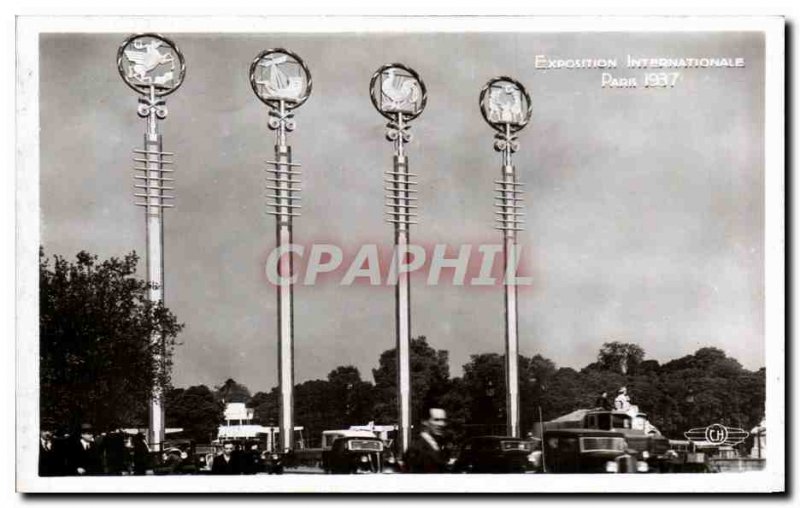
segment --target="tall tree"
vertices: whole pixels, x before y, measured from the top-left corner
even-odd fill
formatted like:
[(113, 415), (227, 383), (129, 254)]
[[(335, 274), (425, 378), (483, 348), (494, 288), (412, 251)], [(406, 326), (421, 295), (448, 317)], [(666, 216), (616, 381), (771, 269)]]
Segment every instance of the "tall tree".
[(304, 436), (313, 446), (318, 443), (323, 430), (331, 430), (341, 428), (344, 423), (341, 416), (344, 400), (334, 400), (331, 395), (330, 382), (318, 379), (306, 381), (295, 386), (294, 393), (294, 415), (295, 425), (304, 427)]
[[(78, 253), (73, 263), (56, 254), (51, 262), (40, 248), (40, 406), (42, 423), (47, 426), (71, 426), (87, 421), (100, 430), (145, 424), (137, 415), (146, 414), (147, 402), (154, 388), (167, 390), (169, 385), (171, 360), (176, 338), (183, 326), (163, 304), (154, 304), (148, 300), (148, 283), (135, 277), (138, 258), (135, 253), (103, 260), (84, 251)], [(151, 340), (157, 333), (165, 337), (163, 342)], [(163, 359), (164, 368), (160, 368), (159, 358)]]
[(357, 424), (365, 424), (376, 418), (373, 413), (374, 399), (374, 388), (372, 384), (361, 379), (358, 369), (353, 366), (345, 366), (336, 368), (328, 374), (328, 385), (330, 400), (333, 404), (331, 411), (333, 421), (341, 426), (347, 426)]
[(615, 341), (604, 343), (598, 355), (598, 361), (600, 365), (609, 370), (625, 375), (634, 369), (644, 359), (644, 350), (636, 344)]
[(505, 422), (506, 414), (505, 408), (506, 396), (504, 356), (494, 353), (472, 354), (470, 361), (463, 366), (464, 374), (462, 379), (470, 399), (470, 424), (501, 424)]
[(254, 423), (265, 426), (277, 426), (279, 415), (279, 392), (276, 386), (269, 392), (256, 392), (248, 402), (246, 406), (254, 409)]
[(518, 363), (519, 367), (520, 413), (520, 427), (522, 434), (531, 430), (535, 421), (539, 421), (539, 407), (544, 414), (544, 405), (548, 396), (551, 392), (550, 387), (554, 379), (557, 369), (554, 362), (538, 354), (530, 358), (520, 355)]
[(665, 363), (660, 370), (660, 381), (664, 395), (660, 414), (665, 415), (661, 431), (671, 436), (679, 437), (688, 429), (718, 423), (742, 428), (748, 430), (757, 425), (764, 415), (765, 401), (765, 369), (754, 372), (746, 370), (735, 359), (728, 357), (721, 349), (706, 347), (698, 350), (693, 354)]
[(251, 398), (250, 390), (242, 384), (238, 383), (229, 377), (223, 384), (216, 387), (216, 396), (224, 403), (247, 403)]
[[(446, 350), (436, 350), (429, 345), (425, 336), (411, 339), (410, 352), (412, 422), (417, 422), (424, 405), (440, 403), (449, 386), (449, 377), (448, 354)], [(397, 390), (396, 348), (382, 352), (379, 361), (379, 367), (372, 370), (375, 381), (375, 393), (378, 401), (375, 408), (375, 415), (377, 423), (392, 422), (397, 421)]]
[(206, 385), (197, 385), (185, 389), (179, 388), (173, 389), (167, 392), (165, 404), (166, 420), (167, 426), (182, 428), (184, 435), (198, 443), (209, 443), (217, 434), (218, 426), (222, 423), (224, 407), (221, 401), (217, 399), (212, 391)]

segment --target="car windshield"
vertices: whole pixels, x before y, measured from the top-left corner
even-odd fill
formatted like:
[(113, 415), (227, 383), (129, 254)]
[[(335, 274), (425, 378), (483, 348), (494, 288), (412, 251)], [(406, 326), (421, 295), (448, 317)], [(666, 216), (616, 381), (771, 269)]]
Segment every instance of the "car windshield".
[(352, 451), (383, 451), (383, 443), (378, 440), (355, 439), (348, 442), (348, 449)]
[(617, 437), (580, 437), (580, 447), (582, 452), (597, 451), (625, 451), (625, 442), (623, 438)]
[(501, 449), (504, 451), (510, 451), (514, 450), (527, 451), (527, 452), (531, 451), (531, 444), (527, 442), (521, 441), (510, 441), (501, 441)]
[(330, 448), (335, 440), (342, 436), (342, 434), (335, 434), (331, 433), (333, 434), (325, 434), (323, 437), (323, 448)]
[(617, 429), (631, 429), (631, 419), (629, 416), (620, 414), (612, 414), (612, 428)]

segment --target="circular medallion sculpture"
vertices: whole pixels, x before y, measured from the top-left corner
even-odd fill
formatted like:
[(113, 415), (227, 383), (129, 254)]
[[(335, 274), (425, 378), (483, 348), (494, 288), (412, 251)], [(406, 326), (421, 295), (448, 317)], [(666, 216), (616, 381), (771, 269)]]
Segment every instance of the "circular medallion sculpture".
[(290, 110), (302, 105), (309, 97), (312, 90), (312, 78), (309, 69), (300, 57), (291, 51), (280, 48), (266, 49), (257, 55), (250, 66), (250, 81), (253, 91), (260, 100), (272, 108), (279, 108), (282, 101), (286, 110)]
[(171, 94), (181, 86), (185, 76), (186, 69), (184, 56), (173, 41), (160, 35), (152, 33), (130, 35), (120, 46), (117, 55), (117, 65), (120, 75), (127, 85), (139, 93), (161, 97)]
[(412, 120), (421, 114), (425, 107), (427, 100), (427, 89), (417, 72), (402, 63), (392, 63), (380, 67), (373, 75), (370, 81), (370, 97), (373, 105), (380, 114), (390, 120), (397, 120), (401, 113), (404, 120)]
[(482, 89), (479, 96), (480, 110), (485, 121), (496, 130), (503, 133), (508, 129), (513, 133), (522, 130), (530, 120), (532, 112), (532, 104), (530, 96), (523, 85), (513, 78), (502, 76), (491, 79)]

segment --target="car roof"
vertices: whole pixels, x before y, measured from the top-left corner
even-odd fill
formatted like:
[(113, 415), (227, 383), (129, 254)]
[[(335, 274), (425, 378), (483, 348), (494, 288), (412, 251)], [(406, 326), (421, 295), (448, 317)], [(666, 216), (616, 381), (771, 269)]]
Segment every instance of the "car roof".
[(371, 438), (376, 438), (374, 432), (363, 430), (327, 430), (323, 431), (323, 435), (328, 436), (332, 435), (342, 437), (348, 437)]
[(624, 434), (620, 432), (612, 431), (589, 429), (556, 429), (554, 430), (544, 430), (545, 437), (550, 436), (573, 436), (596, 437), (624, 437)]
[(469, 440), (478, 440), (493, 441), (491, 440), (500, 441), (526, 441), (525, 439), (517, 437), (508, 436), (487, 435), (483, 436), (474, 436), (469, 438)]

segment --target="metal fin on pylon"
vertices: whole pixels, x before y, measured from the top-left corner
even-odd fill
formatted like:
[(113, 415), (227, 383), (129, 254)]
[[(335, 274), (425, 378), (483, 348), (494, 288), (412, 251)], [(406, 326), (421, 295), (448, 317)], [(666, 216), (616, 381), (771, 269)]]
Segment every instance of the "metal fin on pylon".
[(165, 165), (174, 165), (173, 157), (174, 153), (147, 149), (133, 148), (134, 156), (132, 160), (136, 163), (132, 169), (137, 173), (133, 175), (135, 181), (133, 188), (144, 192), (134, 192), (134, 197), (144, 199), (133, 204), (150, 209), (174, 208), (174, 204), (166, 203), (165, 200), (173, 200), (176, 196), (167, 194), (164, 191), (172, 191), (176, 188), (165, 184), (165, 182), (175, 182), (174, 178), (165, 177), (164, 173), (175, 173), (174, 168), (166, 169)]
[(419, 184), (410, 178), (418, 176), (417, 174), (394, 171), (385, 171), (387, 176), (384, 180), (385, 184), (386, 198), (385, 204), (387, 217), (385, 222), (396, 224), (410, 225), (419, 223), (411, 219), (419, 215), (412, 210), (419, 209), (418, 205), (412, 204), (412, 201), (416, 201), (419, 199), (410, 195), (419, 192), (412, 187)]
[(525, 207), (522, 203), (522, 196), (523, 192), (519, 187), (525, 184), (512, 180), (495, 180), (495, 204), (496, 210), (495, 212), (497, 224), (494, 229), (505, 231), (523, 231), (524, 218), (524, 213), (519, 211)]
[(301, 190), (300, 184), (302, 172), (290, 168), (300, 168), (301, 164), (293, 162), (267, 160), (267, 174), (265, 178), (268, 202), (266, 203), (269, 208), (266, 213), (277, 217), (281, 220), (288, 220), (292, 217), (299, 217), (301, 205), (295, 203), (301, 200), (299, 194)]

